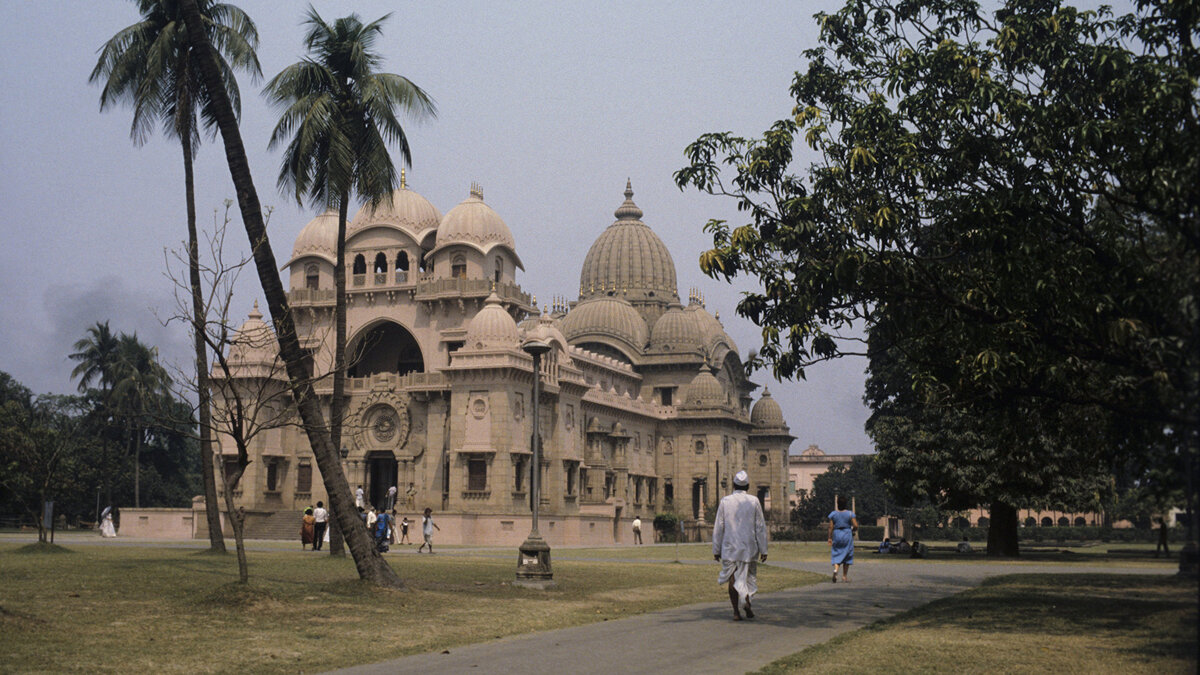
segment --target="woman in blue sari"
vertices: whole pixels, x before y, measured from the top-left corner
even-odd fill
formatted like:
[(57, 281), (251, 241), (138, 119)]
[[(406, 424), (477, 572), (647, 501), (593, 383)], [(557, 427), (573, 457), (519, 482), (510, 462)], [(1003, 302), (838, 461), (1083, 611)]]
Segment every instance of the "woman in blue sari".
[(831, 561), (833, 568), (832, 582), (837, 583), (838, 569), (841, 566), (842, 582), (849, 582), (848, 571), (850, 566), (853, 562), (854, 534), (858, 530), (858, 525), (855, 514), (845, 508), (845, 497), (838, 496), (836, 502), (837, 509), (829, 514), (829, 535), (828, 542), (831, 547)]

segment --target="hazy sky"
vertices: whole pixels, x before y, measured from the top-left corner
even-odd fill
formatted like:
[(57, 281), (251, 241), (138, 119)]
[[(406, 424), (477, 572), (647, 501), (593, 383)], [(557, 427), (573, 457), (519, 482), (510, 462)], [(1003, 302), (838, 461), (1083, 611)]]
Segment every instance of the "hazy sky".
[[(760, 330), (733, 312), (740, 294), (754, 282), (742, 278), (731, 285), (701, 275), (696, 259), (712, 242), (701, 229), (709, 217), (739, 219), (732, 203), (675, 188), (671, 174), (685, 164), (683, 149), (701, 134), (716, 130), (756, 136), (791, 110), (788, 87), (804, 50), (815, 45), (814, 12), (834, 7), (831, 2), (604, 2), (315, 2), (326, 20), (353, 12), (370, 21), (392, 10), (381, 45), (385, 70), (403, 74), (435, 96), (440, 114), (433, 122), (405, 124), (414, 153), (408, 184), (445, 212), (467, 197), (471, 182), (481, 183), (486, 200), (510, 226), (526, 269), (517, 282), (544, 303), (555, 295), (577, 297), (580, 267), (591, 244), (611, 222), (629, 177), (646, 223), (664, 240), (675, 260), (681, 298), (696, 286), (744, 354), (761, 343)], [(135, 332), (174, 362), (187, 363), (189, 344), (184, 328), (159, 322), (174, 309), (164, 252), (179, 248), (186, 235), (181, 156), (178, 145), (158, 134), (138, 149), (129, 138), (130, 110), (98, 111), (99, 88), (86, 82), (103, 42), (138, 18), (133, 2), (18, 2), (4, 0), (0, 42), (0, 181), (0, 368), (37, 392), (70, 392), (71, 346), (94, 322), (109, 320), (114, 331)], [(793, 453), (815, 443), (832, 454), (869, 452), (862, 396), (864, 361), (849, 359), (810, 369), (807, 381), (776, 383), (763, 371), (753, 377), (778, 399), (794, 436)], [(260, 96), (263, 83), (242, 78), (244, 137), (259, 194), (275, 210), (269, 229), (278, 260), (288, 259), (295, 236), (315, 214), (281, 195), (275, 185), (280, 156), (265, 147), (277, 116)], [(240, 1), (261, 32), (259, 55), (266, 79), (300, 58), (303, 2)], [(234, 192), (220, 145), (206, 139), (196, 162), (197, 207), (202, 227)], [(242, 315), (261, 294), (256, 277), (248, 273), (238, 296)], [(239, 220), (232, 240), (246, 247)]]

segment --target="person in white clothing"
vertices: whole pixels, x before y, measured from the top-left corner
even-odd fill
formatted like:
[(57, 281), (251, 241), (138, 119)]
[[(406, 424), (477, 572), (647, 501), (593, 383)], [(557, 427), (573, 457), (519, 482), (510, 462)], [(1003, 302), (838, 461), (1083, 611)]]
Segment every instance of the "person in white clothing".
[(728, 583), (728, 591), (736, 622), (742, 620), (743, 610), (746, 618), (754, 618), (750, 600), (757, 591), (757, 562), (765, 562), (767, 558), (767, 530), (760, 502), (745, 491), (750, 487), (746, 471), (739, 471), (734, 478), (734, 492), (721, 499), (714, 521), (712, 555), (722, 566), (718, 579), (719, 584)]
[(102, 537), (108, 538), (117, 537), (114, 525), (112, 511), (112, 507), (110, 506), (105, 508), (101, 516), (100, 531)]
[(642, 544), (641, 526), (641, 522), (640, 517), (635, 517), (632, 524), (632, 529), (634, 536), (634, 543), (638, 545)]
[(360, 508), (364, 508), (364, 491), (361, 485), (356, 488), (356, 507)]
[(314, 521), (314, 544), (312, 550), (317, 551), (322, 550), (323, 543), (328, 541), (326, 537), (329, 515), (328, 511), (324, 507), (324, 502), (318, 501), (316, 507), (313, 511)]
[(418, 549), (418, 553), (427, 546), (429, 547), (429, 553), (433, 554), (432, 545), (432, 538), (434, 529), (441, 530), (433, 521), (431, 508), (425, 507), (422, 520), (422, 526), (424, 542)]

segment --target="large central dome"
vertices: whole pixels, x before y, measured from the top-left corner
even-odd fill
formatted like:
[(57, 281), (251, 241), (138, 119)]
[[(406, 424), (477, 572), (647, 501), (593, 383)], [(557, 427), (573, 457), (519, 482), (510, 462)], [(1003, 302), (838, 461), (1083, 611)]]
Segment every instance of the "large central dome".
[(603, 232), (592, 245), (583, 264), (580, 281), (580, 301), (601, 295), (621, 298), (638, 305), (646, 302), (665, 305), (670, 302), (678, 302), (676, 274), (671, 255), (661, 239), (640, 219), (643, 213), (632, 200), (633, 192), (631, 186), (627, 181), (624, 203), (614, 212), (617, 220)]

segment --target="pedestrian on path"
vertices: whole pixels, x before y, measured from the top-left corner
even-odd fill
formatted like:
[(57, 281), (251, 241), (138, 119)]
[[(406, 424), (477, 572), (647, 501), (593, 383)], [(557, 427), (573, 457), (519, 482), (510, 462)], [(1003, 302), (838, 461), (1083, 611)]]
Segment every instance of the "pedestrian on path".
[(841, 566), (842, 582), (849, 582), (848, 571), (853, 561), (854, 542), (853, 536), (859, 527), (854, 512), (846, 509), (845, 498), (839, 495), (836, 499), (836, 510), (829, 513), (829, 535), (828, 542), (831, 547), (831, 562), (833, 567), (832, 582), (837, 583), (838, 570)]
[(317, 551), (322, 550), (328, 524), (328, 519), (329, 515), (322, 501), (318, 501), (316, 507), (313, 512), (314, 520), (314, 540), (312, 550)]
[(746, 492), (749, 486), (748, 476), (745, 471), (739, 471), (733, 479), (734, 491), (721, 499), (715, 516), (713, 534), (713, 558), (721, 563), (722, 568), (718, 578), (718, 584), (728, 583), (728, 591), (733, 610), (735, 622), (742, 620), (743, 610), (746, 618), (754, 618), (750, 600), (757, 591), (757, 562), (765, 562), (767, 558), (767, 531), (760, 501)]
[(639, 516), (635, 516), (632, 524), (632, 528), (634, 536), (634, 540), (635, 544), (640, 545), (642, 544), (641, 521)]
[(315, 520), (312, 507), (307, 507), (302, 518), (301, 536), (302, 544), (302, 551), (307, 550), (306, 547), (314, 544)]
[(412, 542), (408, 539), (409, 523), (405, 515), (400, 522), (401, 539), (398, 543), (402, 544), (408, 543), (410, 546)]
[(422, 526), (424, 541), (418, 549), (418, 553), (427, 546), (429, 547), (429, 553), (433, 555), (432, 544), (433, 529), (441, 530), (433, 521), (431, 507), (425, 507), (422, 522)]

